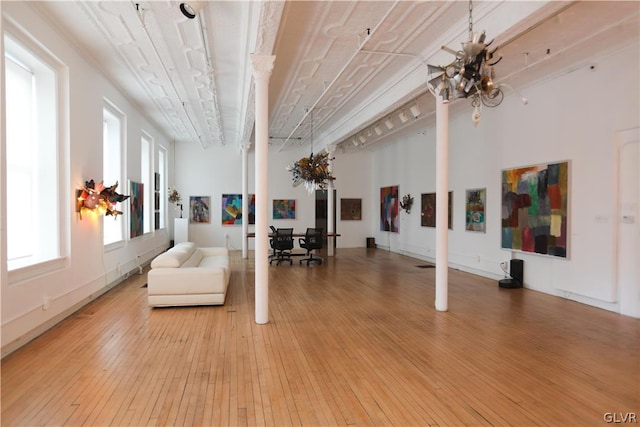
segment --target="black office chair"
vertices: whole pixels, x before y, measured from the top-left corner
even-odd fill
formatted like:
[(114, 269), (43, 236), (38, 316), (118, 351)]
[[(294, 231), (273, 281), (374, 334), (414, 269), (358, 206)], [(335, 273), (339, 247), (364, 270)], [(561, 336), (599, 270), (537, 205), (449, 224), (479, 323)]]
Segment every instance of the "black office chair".
[(278, 228), (275, 235), (273, 239), (274, 243), (273, 242), (274, 249), (276, 253), (275, 257), (270, 260), (270, 264), (275, 260), (277, 265), (284, 261), (288, 261), (292, 265), (291, 251), (294, 247), (293, 234), (293, 228)]
[(300, 260), (300, 264), (304, 261), (306, 261), (308, 266), (310, 262), (316, 262), (320, 265), (323, 261), (323, 258), (315, 254), (311, 251), (323, 249), (323, 243), (322, 228), (307, 228), (304, 238), (300, 238), (299, 243), (300, 247), (307, 250), (307, 257)]
[[(271, 260), (277, 256), (277, 252), (275, 248), (274, 241), (274, 237), (270, 237), (270, 241), (269, 239), (270, 246), (273, 251), (271, 255), (269, 255), (269, 260)], [(271, 229), (270, 234), (275, 235), (275, 234), (277, 231), (277, 229), (272, 225), (268, 227)]]

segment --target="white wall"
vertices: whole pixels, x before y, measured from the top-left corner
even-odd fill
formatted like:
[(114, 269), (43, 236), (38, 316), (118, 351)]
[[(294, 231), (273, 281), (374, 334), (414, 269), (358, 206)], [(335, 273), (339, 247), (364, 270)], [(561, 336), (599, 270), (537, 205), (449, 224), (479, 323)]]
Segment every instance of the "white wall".
[[(65, 267), (52, 273), (17, 283), (9, 283), (5, 262), (1, 270), (2, 313), (2, 351), (4, 355), (53, 325), (78, 307), (109, 289), (126, 275), (138, 271), (137, 264), (144, 264), (167, 247), (169, 238), (166, 230), (160, 230), (126, 241), (118, 248), (105, 252), (102, 240), (102, 220), (85, 215), (81, 221), (75, 213), (75, 190), (81, 187), (87, 179), (102, 180), (102, 133), (103, 99), (107, 98), (126, 114), (126, 179), (140, 181), (140, 140), (143, 130), (153, 137), (156, 149), (163, 144), (171, 152), (172, 148), (170, 140), (151, 125), (118, 90), (76, 52), (60, 35), (59, 31), (53, 28), (25, 2), (2, 2), (2, 15), (14, 20), (63, 62), (69, 68), (69, 134), (68, 149), (70, 166), (68, 184), (62, 191), (63, 199), (68, 205), (68, 212), (61, 220), (68, 231), (68, 261)], [(119, 183), (119, 193), (129, 194), (128, 185), (127, 181)], [(6, 235), (2, 233), (2, 248), (6, 247)], [(46, 310), (42, 307), (46, 298), (51, 302)], [(119, 206), (127, 213), (128, 201)], [(125, 214), (126, 225), (129, 219)]]
[[(232, 250), (242, 249), (242, 227), (238, 225), (221, 225), (221, 199), (223, 194), (242, 194), (242, 153), (234, 144), (224, 147), (211, 147), (204, 149), (197, 144), (178, 144), (176, 148), (176, 183), (185, 203), (184, 217), (188, 215), (188, 204), (189, 196), (211, 196), (211, 222), (207, 224), (189, 224), (189, 239), (201, 246), (227, 246)], [(360, 247), (364, 246), (371, 228), (369, 223), (377, 217), (370, 209), (364, 208), (373, 202), (369, 185), (371, 173), (370, 154), (358, 155), (344, 155), (336, 153), (334, 164), (334, 170), (336, 194), (336, 231), (341, 234), (337, 241), (338, 247)], [(268, 206), (271, 208), (273, 199), (294, 199), (296, 203), (296, 219), (272, 219), (272, 211), (268, 212), (269, 223), (277, 227), (293, 227), (295, 231), (304, 232), (305, 228), (315, 226), (315, 194), (309, 194), (303, 186), (293, 187), (290, 172), (285, 169), (288, 165), (301, 158), (309, 155), (309, 150), (306, 146), (298, 149), (278, 152), (274, 149), (269, 153), (268, 188)], [(363, 216), (361, 221), (340, 221), (340, 198), (363, 198)], [(255, 156), (252, 150), (248, 157), (248, 190), (250, 194), (255, 192)], [(253, 239), (249, 239), (249, 249), (253, 249)], [(249, 225), (249, 232), (254, 231), (254, 225)]]
[[(616, 211), (618, 202), (615, 190), (617, 163), (616, 132), (639, 126), (639, 47), (636, 39), (633, 44), (606, 57), (593, 58), (574, 70), (551, 80), (520, 90), (530, 102), (525, 107), (517, 97), (509, 96), (497, 109), (484, 108), (481, 122), (476, 129), (471, 124), (471, 106), (458, 115), (450, 117), (449, 141), (449, 188), (453, 193), (453, 230), (449, 230), (449, 261), (451, 266), (490, 277), (502, 278), (499, 262), (515, 258), (523, 259), (525, 287), (576, 300), (614, 311), (620, 311), (619, 291), (615, 283), (617, 231)], [(501, 169), (564, 160), (570, 160), (570, 222), (568, 259), (500, 249), (501, 205)], [(412, 127), (391, 137), (387, 144), (374, 152), (372, 190), (373, 195), (383, 186), (399, 185), (400, 197), (410, 192), (416, 200), (411, 215), (401, 214), (400, 233), (381, 232), (377, 224), (372, 224), (376, 242), (392, 251), (410, 254), (419, 258), (432, 259), (435, 255), (435, 229), (420, 226), (420, 193), (435, 192), (435, 128), (418, 122)], [(487, 230), (484, 234), (465, 231), (464, 195), (467, 188), (487, 187)], [(636, 290), (631, 294), (638, 296), (639, 283), (635, 283)]]

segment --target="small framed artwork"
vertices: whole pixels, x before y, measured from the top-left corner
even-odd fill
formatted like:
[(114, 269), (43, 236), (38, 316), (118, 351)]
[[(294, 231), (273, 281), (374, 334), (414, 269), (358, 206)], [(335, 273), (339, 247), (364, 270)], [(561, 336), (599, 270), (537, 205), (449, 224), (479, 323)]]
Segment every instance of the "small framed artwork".
[(210, 196), (190, 196), (189, 205), (189, 215), (190, 223), (210, 223)]
[(477, 189), (467, 189), (465, 197), (466, 223), (465, 228), (467, 231), (482, 232), (486, 232), (486, 219), (485, 215), (486, 193), (486, 188), (481, 188)]
[(273, 199), (273, 219), (295, 219), (295, 205), (296, 207), (295, 199)]
[[(423, 193), (421, 196), (421, 226), (428, 227), (436, 227), (436, 193)], [(453, 230), (452, 223), (452, 206), (453, 192), (448, 192), (448, 228)]]
[(349, 199), (345, 198), (341, 198), (341, 206), (340, 210), (341, 216), (341, 220), (361, 220), (361, 206), (362, 200), (358, 198)]

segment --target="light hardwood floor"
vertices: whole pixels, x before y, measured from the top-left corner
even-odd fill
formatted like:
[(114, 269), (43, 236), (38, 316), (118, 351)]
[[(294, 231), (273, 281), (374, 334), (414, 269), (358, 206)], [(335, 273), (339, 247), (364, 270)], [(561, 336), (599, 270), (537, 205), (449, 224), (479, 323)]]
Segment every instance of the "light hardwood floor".
[(232, 277), (225, 306), (153, 309), (146, 306), (146, 275), (135, 276), (2, 361), (2, 426), (79, 425), (91, 426), (198, 425), (332, 426), (336, 425), (379, 426), (545, 425), (564, 426), (605, 425), (605, 413), (640, 413), (640, 321), (526, 289), (500, 289), (495, 281), (451, 269), (449, 276), (449, 312), (434, 311), (434, 268), (418, 268), (422, 261), (376, 249), (340, 249), (321, 266), (270, 266), (270, 323), (258, 326), (254, 321), (254, 259), (243, 260), (237, 252), (232, 253)]

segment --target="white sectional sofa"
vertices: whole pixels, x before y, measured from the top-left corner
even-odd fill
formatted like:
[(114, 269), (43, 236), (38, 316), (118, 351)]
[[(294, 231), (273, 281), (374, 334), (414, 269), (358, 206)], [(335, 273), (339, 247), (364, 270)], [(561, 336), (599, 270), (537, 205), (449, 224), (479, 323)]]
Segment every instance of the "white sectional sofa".
[(194, 242), (182, 242), (154, 258), (151, 263), (151, 269), (148, 273), (148, 304), (152, 307), (201, 305), (224, 305), (226, 293), (231, 274), (228, 249), (221, 247), (210, 247), (196, 248)]

